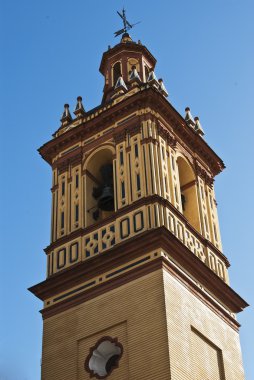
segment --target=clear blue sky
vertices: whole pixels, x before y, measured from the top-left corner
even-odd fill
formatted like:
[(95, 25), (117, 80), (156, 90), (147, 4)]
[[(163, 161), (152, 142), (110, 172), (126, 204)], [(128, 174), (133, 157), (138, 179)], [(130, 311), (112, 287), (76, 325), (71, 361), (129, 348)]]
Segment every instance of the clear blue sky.
[[(51, 138), (51, 134), (59, 127), (63, 104), (67, 101), (73, 110), (77, 95), (82, 95), (87, 110), (99, 104), (102, 96), (103, 79), (98, 69), (102, 54), (109, 44), (113, 45), (117, 42), (112, 33), (122, 25), (115, 11), (122, 9), (123, 1), (53, 0), (7, 0), (2, 0), (0, 7), (1, 61), (0, 65), (1, 183), (0, 191), (1, 213), (1, 249), (0, 376), (0, 380), (40, 380), (40, 368), (42, 321), (38, 311), (42, 308), (42, 303), (25, 289), (45, 279), (46, 262), (42, 249), (49, 244), (51, 168), (39, 157), (36, 149)], [(158, 60), (156, 74), (163, 78), (170, 95), (170, 101), (181, 114), (187, 105), (191, 107), (193, 114), (199, 116), (206, 134), (205, 139), (224, 160), (227, 168), (216, 180), (216, 189), (224, 251), (231, 262), (230, 275), (232, 287), (254, 306), (253, 285), (253, 234), (254, 197), (253, 144), (254, 34), (254, 2), (250, 0), (178, 0), (166, 1), (124, 0), (130, 22), (142, 21), (131, 34), (134, 40), (140, 39), (148, 47)], [(254, 379), (253, 343), (254, 339), (253, 306), (240, 314), (242, 350), (247, 380)]]

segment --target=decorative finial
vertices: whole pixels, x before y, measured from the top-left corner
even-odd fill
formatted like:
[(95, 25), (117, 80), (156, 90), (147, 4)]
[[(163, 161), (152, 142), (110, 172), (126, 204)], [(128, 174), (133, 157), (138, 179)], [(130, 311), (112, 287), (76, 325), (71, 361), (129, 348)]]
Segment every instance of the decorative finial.
[(159, 86), (158, 80), (157, 78), (153, 70), (154, 69), (151, 69), (148, 75), (147, 82), (150, 85), (152, 85), (156, 87), (157, 89)]
[(194, 128), (195, 124), (194, 120), (189, 107), (186, 107), (185, 110), (186, 114), (185, 116), (185, 120), (190, 127)]
[(117, 11), (117, 13), (121, 18), (123, 22), (123, 28), (115, 32), (114, 33), (115, 37), (120, 36), (118, 35), (127, 34), (129, 38), (130, 37), (127, 32), (129, 30), (135, 26), (136, 25), (140, 23), (141, 22), (139, 22), (132, 24), (129, 23), (126, 18), (126, 12), (124, 8), (123, 7), (122, 13), (121, 13)]
[(123, 89), (127, 91), (128, 91), (128, 89), (122, 77), (122, 75), (120, 76), (119, 77), (116, 83), (114, 88), (115, 90), (118, 89)]
[(168, 93), (165, 86), (163, 82), (163, 79), (160, 78), (158, 81), (159, 83), (159, 89), (162, 94), (166, 97), (168, 97)]
[(72, 121), (72, 117), (69, 110), (69, 104), (65, 104), (64, 107), (64, 111), (62, 115), (62, 118), (60, 120), (62, 123), (62, 125), (65, 125), (71, 122)]
[(132, 71), (130, 72), (129, 81), (132, 82), (140, 82), (141, 84), (141, 79), (137, 71), (136, 66), (132, 66)]
[(199, 117), (195, 117), (194, 119), (195, 121), (195, 125), (194, 129), (199, 135), (203, 136), (204, 134), (204, 133), (203, 129), (199, 120)]
[(82, 101), (82, 97), (80, 96), (77, 97), (77, 102), (74, 113), (77, 117), (81, 117), (85, 115), (85, 111)]

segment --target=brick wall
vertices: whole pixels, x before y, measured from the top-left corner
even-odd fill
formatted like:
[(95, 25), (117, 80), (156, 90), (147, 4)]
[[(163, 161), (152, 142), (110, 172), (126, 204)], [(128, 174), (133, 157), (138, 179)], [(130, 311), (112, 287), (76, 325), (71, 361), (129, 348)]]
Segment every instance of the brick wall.
[(123, 345), (123, 354), (118, 368), (113, 371), (109, 378), (113, 380), (244, 380), (238, 333), (228, 325), (178, 281), (165, 271), (160, 269), (99, 296), (94, 299), (44, 320), (42, 380), (89, 380), (91, 375), (84, 370), (84, 363), (89, 351), (101, 337), (106, 336), (117, 337), (119, 342)]
[(168, 273), (165, 270), (163, 275), (164, 279), (168, 335), (172, 379), (177, 380), (244, 380), (239, 334), (234, 330), (197, 298), (185, 287)]

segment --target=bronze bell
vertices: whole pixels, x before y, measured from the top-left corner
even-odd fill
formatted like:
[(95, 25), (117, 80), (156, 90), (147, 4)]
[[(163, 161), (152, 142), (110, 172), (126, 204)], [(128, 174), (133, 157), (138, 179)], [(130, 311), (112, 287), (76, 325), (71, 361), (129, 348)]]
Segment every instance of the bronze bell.
[(102, 191), (102, 193), (100, 197), (99, 196), (98, 205), (99, 209), (100, 209), (104, 211), (113, 211), (114, 209), (114, 195), (113, 188), (110, 186), (109, 185), (105, 185)]

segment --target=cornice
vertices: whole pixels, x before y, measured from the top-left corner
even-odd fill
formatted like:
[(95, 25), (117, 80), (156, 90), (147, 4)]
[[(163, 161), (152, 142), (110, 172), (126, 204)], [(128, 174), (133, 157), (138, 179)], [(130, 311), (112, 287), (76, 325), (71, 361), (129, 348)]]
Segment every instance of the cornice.
[(195, 166), (196, 174), (202, 178), (205, 182), (207, 184), (212, 188), (214, 181), (214, 179), (208, 171), (199, 163), (197, 159), (195, 161)]
[[(207, 298), (209, 294), (217, 300), (213, 305), (223, 311), (224, 307), (234, 313), (238, 313), (249, 305), (229, 286), (214, 273), (201, 261), (194, 255), (173, 235), (164, 227), (161, 227), (143, 233), (110, 249), (102, 255), (99, 255), (56, 274), (44, 281), (28, 289), (39, 298), (44, 300), (92, 278), (101, 274), (110, 269), (128, 262), (134, 258), (138, 257), (147, 252), (160, 249), (164, 250), (169, 255), (170, 261), (164, 256), (163, 263), (167, 266), (171, 266), (171, 270), (178, 271), (178, 278), (183, 278), (190, 283), (192, 278), (206, 289), (206, 292), (202, 292), (203, 297)], [(95, 288), (81, 293), (81, 302), (84, 302), (88, 297), (92, 298), (96, 296), (93, 292), (100, 294), (97, 285)], [(61, 304), (72, 303), (79, 295), (44, 309), (43, 313), (46, 314), (55, 308), (61, 308)], [(132, 280), (135, 275), (134, 269), (125, 275)], [(160, 256), (152, 261), (154, 266), (159, 265)], [(142, 273), (142, 268), (149, 264), (149, 262), (135, 269)], [(105, 286), (110, 289), (109, 281)], [(122, 284), (126, 282), (122, 279)], [(118, 282), (117, 286), (121, 286)]]
[(72, 143), (88, 138), (115, 124), (114, 132), (117, 133), (118, 129), (123, 129), (122, 126), (117, 127), (116, 123), (118, 119), (126, 117), (131, 112), (138, 111), (143, 108), (149, 108), (158, 114), (158, 119), (162, 121), (163, 125), (163, 118), (172, 126), (167, 138), (173, 146), (178, 139), (182, 140), (195, 154), (200, 156), (211, 170), (213, 177), (225, 168), (223, 161), (219, 157), (199, 135), (192, 129), (188, 126), (183, 118), (165, 98), (155, 89), (148, 87), (139, 92), (108, 108), (104, 106), (101, 107), (104, 111), (92, 119), (72, 128), (54, 139), (45, 144), (39, 149), (39, 153), (48, 163), (52, 164), (52, 159), (59, 151)]
[(157, 126), (158, 134), (166, 140), (168, 144), (169, 145), (173, 148), (177, 147), (176, 146), (176, 137), (166, 128), (163, 125), (159, 120), (157, 123)]
[(42, 314), (44, 320), (58, 314), (80, 304), (90, 300), (105, 293), (124, 285), (141, 277), (159, 270), (164, 270), (166, 271), (175, 278), (203, 303), (222, 319), (231, 327), (238, 332), (240, 325), (227, 311), (208, 295), (202, 291), (202, 289), (196, 285), (192, 281), (173, 265), (164, 258), (160, 256), (159, 258), (143, 265), (129, 272), (109, 281), (99, 285), (86, 292), (81, 293), (66, 300), (46, 308), (40, 311)]
[[(187, 145), (196, 156), (200, 155), (203, 160), (207, 163), (212, 172), (214, 176), (220, 173), (225, 167), (224, 163), (216, 153), (212, 149), (206, 142), (203, 138), (198, 135), (193, 129), (189, 127), (183, 117), (179, 113), (160, 93), (156, 92), (155, 97), (156, 95), (157, 100), (153, 101), (154, 105), (153, 109), (159, 114), (159, 121), (160, 119), (160, 114), (172, 127), (172, 131), (174, 134), (176, 140), (182, 139), (183, 143)], [(147, 101), (149, 101), (149, 96), (147, 96)]]
[[(88, 139), (92, 136), (102, 131), (115, 124), (120, 119), (126, 117), (126, 119), (133, 110), (139, 110), (142, 104), (138, 98), (137, 100), (135, 94), (127, 98), (123, 101), (109, 107), (103, 105), (99, 108), (103, 109), (103, 112), (98, 114), (97, 116), (86, 121), (82, 121), (79, 125), (75, 126), (67, 131), (49, 141), (41, 146), (38, 150), (43, 159), (52, 165), (52, 160), (57, 153), (71, 145), (84, 139)], [(122, 129), (122, 124), (121, 127), (119, 125), (119, 129)]]
[(79, 147), (78, 148), (63, 156), (54, 161), (54, 162), (52, 165), (52, 169), (58, 168), (58, 169), (60, 172), (66, 170), (70, 164), (73, 166), (81, 163), (82, 161), (82, 149), (83, 148)]
[(123, 129), (123, 130), (117, 133), (114, 133), (113, 135), (114, 141), (116, 145), (125, 141), (126, 139), (127, 133), (126, 129)]

